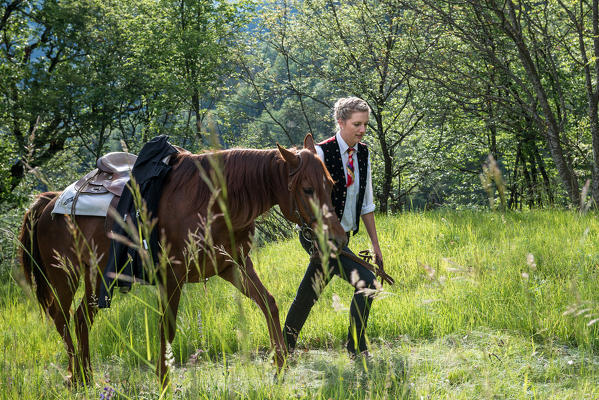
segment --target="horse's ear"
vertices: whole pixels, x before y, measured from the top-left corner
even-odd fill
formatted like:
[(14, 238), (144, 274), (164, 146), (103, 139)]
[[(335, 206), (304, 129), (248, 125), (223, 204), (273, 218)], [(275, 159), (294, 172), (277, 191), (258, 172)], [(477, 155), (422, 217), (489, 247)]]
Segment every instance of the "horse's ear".
[(309, 149), (311, 152), (316, 153), (316, 150), (314, 141), (313, 137), (311, 133), (309, 133), (305, 136), (304, 143), (304, 147), (305, 149)]
[(290, 151), (285, 148), (281, 147), (277, 142), (277, 146), (279, 151), (283, 158), (289, 165), (290, 170), (292, 170), (296, 169), (299, 165), (299, 158), (295, 153)]

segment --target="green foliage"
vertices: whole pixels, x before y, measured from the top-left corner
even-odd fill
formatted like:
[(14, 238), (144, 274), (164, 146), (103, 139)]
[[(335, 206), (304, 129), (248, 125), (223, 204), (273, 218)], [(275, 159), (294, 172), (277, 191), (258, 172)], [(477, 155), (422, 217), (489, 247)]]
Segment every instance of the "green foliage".
[[(580, 64), (580, 59), (588, 59), (592, 47), (586, 38), (589, 32), (581, 32), (583, 37), (578, 38), (578, 28), (593, 19), (589, 10), (578, 9), (568, 2), (503, 2), (492, 1), (476, 2), (425, 1), (404, 3), (419, 21), (414, 25), (425, 27), (414, 42), (416, 51), (423, 55), (418, 74), (437, 98), (430, 105), (451, 127), (452, 121), (467, 121), (479, 127), (474, 130), (451, 132), (443, 139), (459, 146), (479, 145), (485, 154), (492, 154), (500, 163), (508, 182), (509, 202), (511, 208), (561, 204), (579, 205), (580, 186), (589, 175), (592, 162), (575, 143), (586, 142), (585, 149), (596, 134), (592, 127), (583, 134), (579, 131), (573, 136), (578, 124), (593, 115), (593, 100), (582, 97), (593, 88), (584, 88), (585, 73)], [(478, 153), (465, 149), (454, 154), (469, 160)], [(470, 170), (468, 163), (453, 163), (458, 169)], [(571, 21), (570, 13), (577, 15), (578, 21)], [(579, 41), (587, 42), (585, 49)], [(421, 8), (431, 12), (420, 13)]]
[(599, 168), (596, 161), (598, 126), (594, 47), (592, 28), (595, 16), (585, 3), (578, 8), (568, 2), (507, 2), (503, 9), (498, 1), (396, 1), (332, 2), (268, 1), (257, 4), (249, 0), (229, 1), (129, 1), (72, 0), (57, 2), (6, 2), (0, 30), (5, 38), (0, 46), (0, 202), (23, 203), (29, 193), (26, 172), (37, 168), (42, 175), (52, 175), (49, 161), (69, 149), (68, 156), (88, 167), (103, 153), (124, 148), (136, 153), (150, 137), (167, 133), (174, 143), (194, 151), (220, 146), (272, 147), (276, 142), (289, 146), (300, 144), (307, 131), (322, 140), (335, 131), (330, 109), (338, 96), (359, 95), (368, 101), (373, 111), (369, 134), (377, 202), (380, 211), (398, 211), (409, 208), (481, 208), (487, 204), (479, 185), (480, 168), (490, 153), (496, 159), (505, 179), (508, 208), (516, 209), (552, 206), (579, 206), (582, 186), (587, 178), (593, 179), (589, 191), (596, 202), (599, 197)]
[[(416, 61), (408, 57), (410, 38), (405, 28), (409, 23), (400, 5), (393, 1), (365, 2), (292, 1), (288, 2), (270, 2), (263, 20), (265, 31), (262, 41), (268, 46), (268, 51), (278, 54), (263, 66), (250, 69), (246, 76), (263, 104), (267, 115), (283, 132), (292, 143), (307, 130), (324, 139), (334, 132), (335, 127), (330, 118), (332, 105), (338, 97), (356, 95), (367, 101), (372, 109), (372, 134), (367, 140), (373, 148), (375, 174), (381, 183), (376, 194), (382, 211), (386, 213), (393, 186), (397, 187), (396, 204), (404, 192), (399, 181), (393, 184), (392, 179), (403, 171), (404, 164), (400, 149), (402, 143), (413, 131), (423, 117), (414, 103), (414, 94), (418, 89), (411, 73)], [(299, 126), (306, 130), (296, 131)]]
[[(442, 2), (423, 0), (415, 2), (368, 1), (364, 2), (267, 2), (261, 10), (262, 30), (249, 32), (246, 54), (238, 57), (243, 82), (234, 88), (236, 93), (221, 104), (222, 110), (229, 110), (232, 131), (226, 143), (263, 147), (272, 146), (273, 142), (298, 143), (305, 132), (311, 131), (318, 137), (328, 137), (335, 128), (329, 117), (331, 106), (337, 97), (355, 94), (366, 99), (373, 109), (370, 134), (366, 139), (372, 147), (376, 195), (381, 211), (444, 206), (452, 208), (484, 207), (487, 199), (478, 188), (481, 167), (490, 153), (497, 161), (506, 181), (507, 207), (518, 209), (551, 206), (578, 206), (581, 186), (589, 176), (596, 182), (592, 138), (599, 137), (593, 118), (594, 78), (585, 75), (586, 68), (594, 66), (592, 34), (589, 27), (578, 33), (578, 27), (591, 26), (594, 16), (584, 3), (579, 10), (568, 2), (508, 2), (506, 7), (495, 1)], [(592, 191), (595, 198), (599, 184), (593, 183)], [(508, 22), (515, 27), (510, 34)]]
[(24, 212), (23, 207), (13, 207), (9, 208), (5, 205), (1, 205), (0, 208), (2, 219), (0, 219), (0, 282), (5, 283), (10, 281), (10, 273), (14, 271), (18, 268), (16, 240), (22, 221), (22, 216)]
[(121, 140), (131, 152), (138, 151), (145, 142), (157, 134), (168, 133), (179, 144), (195, 150), (212, 144), (203, 134), (212, 123), (205, 119), (216, 100), (226, 92), (225, 80), (231, 78), (230, 48), (236, 45), (236, 34), (247, 20), (250, 3), (246, 1), (215, 1), (193, 0), (181, 2), (68, 0), (63, 2), (44, 1), (33, 4), (17, 1), (7, 4), (0, 27), (4, 39), (0, 48), (0, 88), (0, 147), (5, 162), (0, 170), (0, 201), (14, 200), (14, 190), (23, 180), (28, 170), (41, 167), (68, 147), (74, 150), (78, 158), (91, 165), (106, 151), (122, 149)]

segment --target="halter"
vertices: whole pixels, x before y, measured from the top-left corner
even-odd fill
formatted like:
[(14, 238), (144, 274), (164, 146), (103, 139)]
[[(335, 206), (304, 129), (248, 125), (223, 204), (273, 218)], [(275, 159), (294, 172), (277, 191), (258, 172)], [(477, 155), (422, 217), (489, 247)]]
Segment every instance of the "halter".
[[(316, 247), (316, 238), (313, 230), (311, 226), (316, 221), (316, 217), (312, 216), (311, 220), (307, 221), (303, 218), (299, 209), (299, 205), (295, 200), (295, 195), (294, 198), (294, 202), (296, 203), (295, 212), (297, 214), (301, 224), (300, 227), (300, 233), (305, 240), (311, 243), (311, 254)], [(301, 198), (303, 210), (308, 209), (308, 205), (303, 198)]]
[(311, 243), (310, 253), (313, 253), (316, 249), (316, 240), (313, 229), (311, 227), (316, 220), (316, 216), (312, 216), (310, 221), (305, 220), (300, 210), (300, 205), (303, 210), (309, 210), (310, 208), (303, 197), (300, 197), (301, 204), (298, 202), (297, 195), (294, 189), (296, 185), (292, 178), (299, 172), (303, 165), (303, 159), (299, 157), (299, 163), (297, 167), (289, 173), (290, 180), (288, 185), (288, 189), (293, 192), (293, 209), (300, 222), (300, 233), (305, 240)]
[[(298, 155), (299, 162), (297, 167), (292, 171), (290, 171), (289, 176), (290, 178), (297, 174), (302, 167), (303, 163), (303, 159)], [(290, 184), (291, 186), (291, 181)]]

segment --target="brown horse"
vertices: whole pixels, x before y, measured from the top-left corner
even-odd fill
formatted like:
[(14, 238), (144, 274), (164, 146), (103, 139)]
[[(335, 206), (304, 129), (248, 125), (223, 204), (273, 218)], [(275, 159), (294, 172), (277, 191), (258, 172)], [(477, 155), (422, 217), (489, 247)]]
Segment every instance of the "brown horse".
[[(348, 239), (332, 209), (330, 194), (333, 182), (326, 168), (316, 154), (312, 135), (306, 135), (303, 150), (283, 149), (263, 150), (235, 149), (197, 155), (185, 152), (174, 155), (170, 162), (172, 169), (166, 177), (159, 206), (156, 226), (169, 250), (162, 285), (166, 301), (159, 301), (161, 312), (161, 342), (157, 373), (164, 385), (168, 377), (165, 356), (167, 343), (173, 342), (176, 330), (176, 317), (182, 286), (185, 282), (198, 282), (215, 275), (227, 280), (257, 304), (265, 316), (277, 367), (282, 368), (286, 354), (276, 302), (257, 276), (248, 254), (256, 218), (277, 204), (286, 218), (295, 223), (316, 229), (318, 213), (311, 203), (321, 205), (323, 223), (330, 239), (337, 248), (342, 248)], [(41, 193), (25, 215), (20, 237), (21, 245), (21, 262), (28, 282), (35, 285), (38, 301), (53, 321), (67, 348), (70, 377), (76, 381), (87, 379), (91, 371), (88, 334), (97, 311), (97, 295), (102, 280), (97, 273), (105, 269), (110, 241), (107, 236), (106, 219), (102, 217), (76, 216), (72, 225), (65, 215), (51, 215), (58, 193)], [(69, 326), (70, 308), (82, 275), (86, 293), (74, 316), (77, 350)], [(216, 170), (215, 159), (220, 166), (225, 187), (216, 191), (207, 176)], [(192, 236), (199, 242), (194, 246), (188, 245)], [(191, 255), (196, 264), (190, 263), (190, 249), (196, 253)], [(68, 226), (76, 225), (78, 234)]]

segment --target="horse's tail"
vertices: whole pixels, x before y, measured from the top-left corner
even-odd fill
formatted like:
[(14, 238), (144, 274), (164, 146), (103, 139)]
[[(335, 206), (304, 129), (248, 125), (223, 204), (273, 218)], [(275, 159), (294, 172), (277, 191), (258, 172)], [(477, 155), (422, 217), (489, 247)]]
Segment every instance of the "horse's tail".
[(30, 208), (25, 214), (23, 223), (19, 237), (20, 244), (19, 249), (19, 257), (27, 283), (33, 288), (35, 281), (36, 296), (43, 309), (47, 310), (52, 301), (52, 293), (47, 280), (46, 271), (39, 254), (39, 249), (36, 237), (36, 225), (41, 213), (51, 200), (55, 198), (58, 194), (57, 192), (47, 192), (38, 195), (35, 201)]

